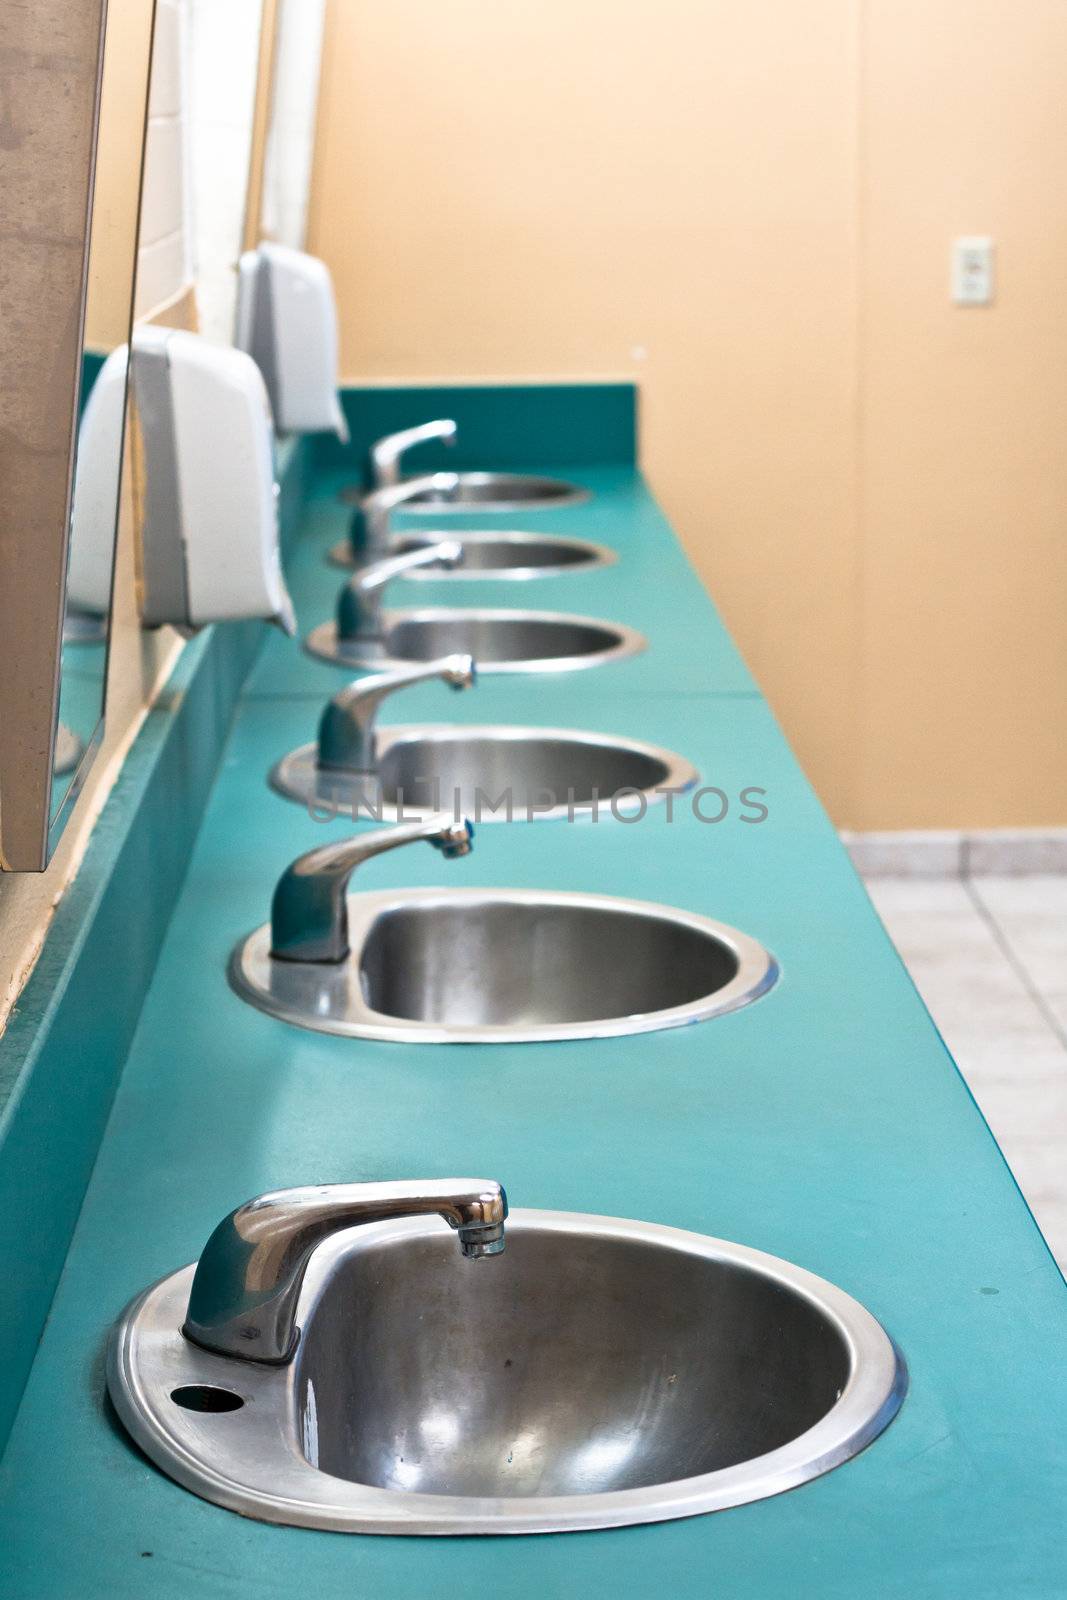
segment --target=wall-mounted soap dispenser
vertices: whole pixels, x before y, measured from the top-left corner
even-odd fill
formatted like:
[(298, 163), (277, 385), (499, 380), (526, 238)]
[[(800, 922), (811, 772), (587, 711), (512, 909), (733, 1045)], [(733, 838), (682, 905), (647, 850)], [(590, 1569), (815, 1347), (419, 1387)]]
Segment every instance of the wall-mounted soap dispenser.
[(141, 578), (142, 617), (149, 627), (167, 623), (194, 628), (218, 621), (260, 617), (277, 622), (287, 633), (295, 632), (295, 616), (281, 569), (272, 425), (268, 398), (260, 372), (248, 355), (183, 331), (145, 326), (136, 330), (132, 344), (132, 392), (143, 445), (145, 477)]
[(111, 595), (119, 485), (118, 465), (122, 459), (126, 396), (128, 349), (123, 344), (107, 355), (91, 387), (80, 419), (72, 501), (66, 595), (65, 640), (96, 642), (106, 638)]
[(336, 305), (329, 270), (320, 259), (282, 245), (264, 243), (240, 259), (235, 344), (257, 362), (266, 383), (277, 428), (282, 434), (330, 431), (347, 443), (348, 429), (337, 397), (338, 341)]

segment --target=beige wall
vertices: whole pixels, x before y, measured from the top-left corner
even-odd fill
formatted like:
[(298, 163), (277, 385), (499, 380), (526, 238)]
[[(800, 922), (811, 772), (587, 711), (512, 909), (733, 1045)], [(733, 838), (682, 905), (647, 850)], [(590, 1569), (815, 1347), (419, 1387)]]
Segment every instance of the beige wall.
[[(861, 792), (867, 806), (906, 825), (961, 815), (965, 823), (1063, 824), (1067, 819), (1067, 300), (1067, 8), (1058, 0), (923, 4), (921, 0), (883, 0), (871, 5), (865, 54), (860, 465), (864, 574)], [(945, 294), (945, 240), (966, 232), (989, 232), (998, 239), (998, 302), (990, 310), (954, 310)]]
[[(341, 301), (344, 373), (352, 379), (632, 375), (641, 383), (643, 464), (837, 822), (860, 828), (1032, 825), (1067, 822), (1067, 311), (1059, 291), (1067, 269), (1067, 11), (1059, 0), (758, 0), (741, 7), (728, 0), (573, 0), (565, 7), (533, 7), (525, 0), (330, 1), (308, 247), (329, 261)], [(955, 309), (947, 300), (950, 238), (981, 231), (997, 237), (1000, 294), (993, 309)]]

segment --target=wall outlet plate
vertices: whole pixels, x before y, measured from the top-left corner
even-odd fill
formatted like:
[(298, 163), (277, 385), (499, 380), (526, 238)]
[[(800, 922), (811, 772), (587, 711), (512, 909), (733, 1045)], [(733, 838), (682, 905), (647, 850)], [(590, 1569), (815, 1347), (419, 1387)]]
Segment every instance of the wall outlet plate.
[(953, 241), (951, 257), (951, 299), (954, 304), (964, 306), (982, 306), (991, 304), (994, 297), (994, 242), (990, 236), (961, 236)]

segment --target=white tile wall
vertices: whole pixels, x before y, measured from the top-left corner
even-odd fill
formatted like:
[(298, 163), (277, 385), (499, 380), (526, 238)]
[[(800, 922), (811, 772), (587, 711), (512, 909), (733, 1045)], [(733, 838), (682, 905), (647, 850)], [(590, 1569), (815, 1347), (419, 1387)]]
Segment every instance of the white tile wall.
[(138, 317), (146, 316), (174, 299), (187, 282), (187, 269), (184, 232), (170, 234), (153, 245), (142, 244), (139, 251), (136, 313)]
[(178, 116), (182, 108), (182, 79), (183, 26), (180, 8), (181, 0), (157, 0), (153, 49), (152, 75), (149, 98), (149, 118), (165, 118)]
[(309, 197), (317, 112), (325, 0), (280, 0), (279, 9), (272, 119), (267, 141), (261, 228), (265, 237), (298, 249), (305, 248)]
[(146, 178), (141, 211), (141, 244), (152, 245), (164, 240), (182, 236), (184, 229), (183, 187), (184, 183), (184, 131), (182, 119), (180, 114), (150, 118), (146, 139)]
[(262, 0), (158, 0), (147, 134), (136, 315), (144, 318), (195, 285), (199, 331), (226, 344), (232, 339), (237, 263), (242, 243), (260, 41)]
[(191, 244), (201, 332), (208, 338), (224, 343), (232, 342), (236, 289), (236, 264), (241, 251), (247, 193), (262, 14), (262, 0), (189, 0), (189, 83), (188, 122), (191, 206)]
[(149, 102), (135, 316), (143, 318), (179, 296), (192, 281), (187, 221), (188, 210), (185, 111), (185, 33), (187, 0), (157, 0), (152, 72)]

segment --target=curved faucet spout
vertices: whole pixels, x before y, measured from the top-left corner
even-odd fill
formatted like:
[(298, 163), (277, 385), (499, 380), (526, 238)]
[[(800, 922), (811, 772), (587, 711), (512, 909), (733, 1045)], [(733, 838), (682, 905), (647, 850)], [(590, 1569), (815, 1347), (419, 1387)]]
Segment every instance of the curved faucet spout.
[[(459, 476), (452, 472), (437, 472), (401, 481), (376, 489), (364, 497), (359, 508), (362, 521), (362, 536), (372, 555), (389, 553), (392, 543), (389, 514), (410, 500), (424, 495), (447, 499), (455, 495), (459, 485)], [(357, 542), (354, 537), (352, 545), (358, 556)]]
[(374, 856), (415, 841), (424, 840), (440, 850), (449, 860), (467, 855), (472, 850), (473, 828), (467, 819), (457, 824), (451, 816), (439, 813), (402, 826), (362, 834), (311, 850), (297, 859), (284, 872), (273, 893), (271, 920), (271, 955), (274, 960), (341, 963), (350, 954), (346, 898), (349, 879), (357, 867)]
[(382, 702), (397, 691), (424, 681), (439, 679), (458, 691), (472, 687), (476, 680), (476, 664), (470, 654), (452, 654), (413, 668), (371, 675), (354, 681), (335, 695), (327, 705), (320, 721), (318, 740), (318, 767), (329, 770), (374, 773), (377, 769), (376, 717)]
[(457, 423), (451, 419), (439, 419), (390, 434), (378, 440), (370, 451), (374, 480), (377, 487), (387, 487), (397, 484), (400, 480), (400, 458), (408, 450), (422, 443), (438, 440), (450, 446), (455, 445), (457, 434)]
[(338, 605), (337, 621), (338, 637), (348, 642), (380, 638), (382, 629), (382, 590), (392, 579), (413, 568), (440, 562), (450, 568), (462, 563), (464, 547), (456, 540), (442, 540), (373, 562), (356, 573), (342, 589)]
[(193, 1342), (214, 1352), (255, 1362), (284, 1363), (292, 1359), (300, 1336), (295, 1317), (301, 1286), (314, 1249), (331, 1235), (357, 1225), (415, 1215), (438, 1215), (457, 1232), (463, 1256), (474, 1258), (500, 1253), (504, 1247), (504, 1226), (508, 1211), (505, 1190), (495, 1181), (480, 1178), (309, 1186), (266, 1193), (237, 1208), (216, 1227), (203, 1250), (194, 1275), (183, 1332)]

